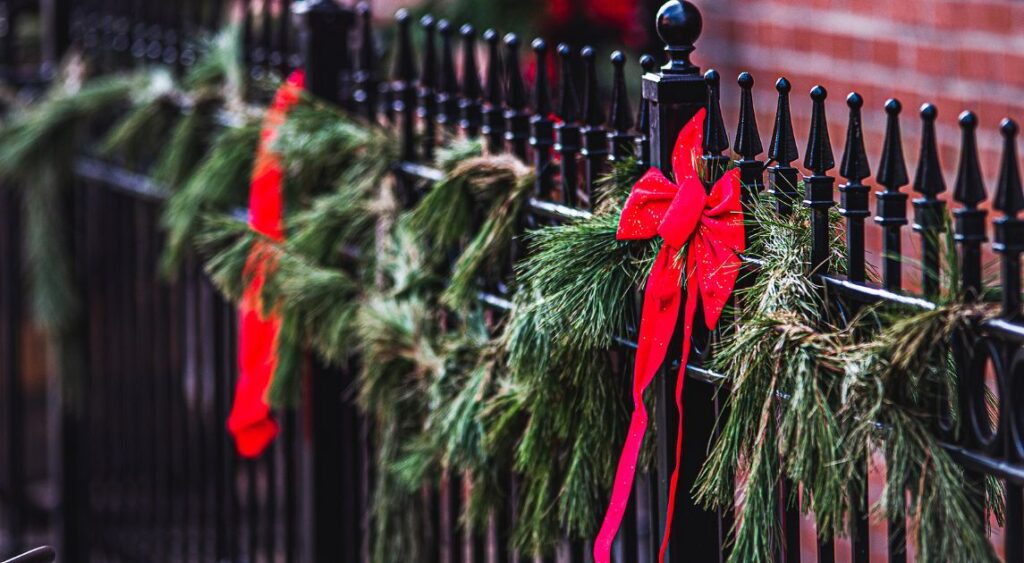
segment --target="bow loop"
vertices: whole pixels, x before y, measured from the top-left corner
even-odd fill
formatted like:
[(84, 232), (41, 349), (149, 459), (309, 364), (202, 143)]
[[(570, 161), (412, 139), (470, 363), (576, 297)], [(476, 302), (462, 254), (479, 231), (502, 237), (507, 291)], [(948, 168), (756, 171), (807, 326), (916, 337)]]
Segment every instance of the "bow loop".
[(702, 107), (682, 129), (677, 137), (672, 156), (672, 167), (676, 182), (681, 184), (691, 178), (699, 180), (697, 161), (701, 154), (703, 143), (703, 133), (706, 110)]
[(662, 221), (677, 191), (677, 187), (657, 168), (650, 168), (634, 186), (624, 206), (621, 214), (616, 235), (617, 240), (644, 240), (652, 238), (656, 235), (658, 226)]
[(740, 185), (738, 168), (727, 172), (715, 185), (707, 200), (694, 250), (701, 300), (703, 304), (705, 321), (709, 327), (715, 326), (731, 294), (740, 270), (741, 262), (740, 254), (745, 250), (745, 235), (740, 197)]

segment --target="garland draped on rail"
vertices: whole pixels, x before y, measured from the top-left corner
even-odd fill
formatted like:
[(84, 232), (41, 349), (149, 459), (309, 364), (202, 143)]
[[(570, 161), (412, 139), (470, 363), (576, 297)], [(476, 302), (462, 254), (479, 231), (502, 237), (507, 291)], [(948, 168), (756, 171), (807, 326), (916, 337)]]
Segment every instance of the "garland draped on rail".
[[(22, 193), (26, 217), (26, 258), (36, 315), (63, 350), (73, 350), (80, 315), (61, 209), (69, 194), (73, 162), (87, 135), (106, 132), (100, 153), (146, 171), (170, 192), (161, 217), (167, 237), (162, 273), (172, 278), (186, 256), (198, 253), (219, 290), (236, 302), (247, 284), (245, 263), (255, 243), (275, 256), (262, 290), (265, 303), (279, 303), (282, 318), (281, 353), (269, 400), (278, 409), (297, 403), (301, 353), (311, 351), (328, 364), (349, 368), (358, 356), (357, 401), (373, 427), (377, 473), (372, 508), (372, 551), (375, 562), (416, 560), (422, 555), (426, 514), (421, 489), (445, 475), (470, 475), (473, 499), (465, 508), (465, 524), (482, 525), (490, 511), (508, 509), (501, 485), (513, 475), (520, 482), (512, 542), (526, 553), (550, 553), (560, 537), (593, 538), (601, 519), (629, 418), (629, 350), (617, 343), (636, 336), (640, 292), (661, 240), (617, 241), (616, 228), (626, 196), (641, 172), (634, 163), (619, 164), (596, 195), (593, 214), (566, 224), (520, 232), (534, 171), (511, 156), (484, 154), (479, 142), (448, 139), (436, 162), (444, 178), (431, 186), (412, 185), (417, 205), (403, 211), (391, 171), (397, 144), (388, 132), (307, 96), (289, 113), (275, 144), (285, 171), (285, 241), (268, 240), (232, 213), (245, 202), (262, 108), (242, 103), (242, 92), (267, 88), (241, 82), (236, 34), (228, 32), (211, 44), (201, 62), (181, 81), (158, 69), (86, 80), (78, 64), (39, 101), (12, 116), (0, 131), (0, 174)], [(782, 540), (775, 504), (782, 478), (795, 484), (787, 499), (814, 514), (820, 533), (844, 535), (851, 509), (869, 510), (878, 518), (908, 510), (910, 536), (922, 561), (995, 561), (977, 514), (1001, 506), (997, 484), (976, 491), (938, 441), (934, 397), (944, 388), (958, 420), (949, 347), (991, 313), (985, 305), (965, 306), (957, 295), (946, 295), (934, 310), (914, 314), (887, 308), (832, 311), (806, 269), (811, 246), (808, 210), (799, 207), (787, 218), (778, 215), (764, 197), (751, 208), (757, 224), (746, 253), (760, 266), (745, 280), (708, 366), (726, 376), (720, 391), (730, 405), (693, 495), (708, 507), (729, 508), (741, 489), (731, 562), (771, 561)], [(866, 484), (858, 463), (881, 451), (887, 460), (886, 489), (875, 507), (860, 506)], [(833, 212), (830, 271), (845, 271), (841, 222)], [(481, 292), (498, 296), (511, 306), (504, 315), (480, 303)], [(70, 351), (61, 372), (71, 377), (77, 363)], [(640, 455), (640, 469), (651, 467), (650, 443)]]

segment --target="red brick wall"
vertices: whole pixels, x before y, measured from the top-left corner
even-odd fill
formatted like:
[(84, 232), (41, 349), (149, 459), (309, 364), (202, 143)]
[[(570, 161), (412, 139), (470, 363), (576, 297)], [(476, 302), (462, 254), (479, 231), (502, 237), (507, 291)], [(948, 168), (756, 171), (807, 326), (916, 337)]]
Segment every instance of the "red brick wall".
[[(935, 103), (940, 111), (937, 126), (942, 164), (949, 188), (943, 199), (951, 200), (960, 144), (958, 113), (968, 108), (979, 116), (978, 142), (989, 195), (994, 195), (1001, 143), (997, 125), (1004, 116), (1024, 121), (1024, 2), (1007, 0), (887, 0), (694, 0), (704, 15), (704, 31), (693, 58), (703, 69), (716, 68), (723, 74), (722, 103), (728, 124), (735, 125), (739, 94), (734, 80), (739, 71), (750, 71), (755, 79), (755, 101), (762, 140), (767, 151), (777, 97), (773, 85), (778, 76), (786, 76), (793, 84), (791, 100), (798, 143), (803, 154), (810, 117), (809, 90), (817, 83), (829, 89), (827, 111), (837, 166), (842, 156), (847, 114), (845, 95), (854, 90), (864, 96), (865, 141), (873, 171), (877, 166), (885, 125), (884, 103), (890, 96), (900, 99), (904, 107), (901, 123), (911, 183), (917, 161), (920, 126), (918, 109), (923, 102)], [(904, 231), (904, 246), (911, 258), (905, 265), (905, 284), (916, 287), (920, 274), (913, 265), (919, 241), (908, 226)], [(872, 561), (885, 561), (885, 524), (872, 526)], [(815, 561), (813, 523), (804, 524), (804, 561)], [(877, 263), (881, 252), (878, 228), (868, 227), (869, 261)], [(878, 458), (870, 479), (872, 498), (879, 496), (885, 467)], [(848, 561), (848, 543), (839, 541), (839, 561)], [(997, 529), (993, 539), (1002, 554), (1001, 533)]]
[[(891, 96), (903, 101), (906, 150), (911, 166), (916, 162), (918, 129), (917, 108), (926, 101), (938, 105), (942, 161), (952, 188), (959, 144), (958, 113), (967, 108), (979, 114), (979, 144), (985, 176), (995, 182), (1000, 142), (997, 126), (1006, 115), (1019, 120), (1024, 114), (1024, 2), (1005, 0), (892, 0), (883, 2), (862, 0), (695, 0), (704, 15), (704, 31), (693, 58), (704, 68), (717, 68), (728, 79), (742, 70), (750, 71), (756, 79), (756, 98), (762, 135), (768, 137), (775, 100), (772, 83), (783, 74), (794, 84), (793, 110), (799, 139), (805, 138), (811, 108), (806, 93), (819, 82), (829, 90), (828, 114), (833, 131), (832, 140), (837, 157), (841, 154), (846, 113), (845, 96), (855, 89), (865, 98), (866, 143), (872, 163), (877, 163), (884, 127), (883, 103)], [(738, 89), (731, 84), (722, 89), (728, 119), (734, 120)]]

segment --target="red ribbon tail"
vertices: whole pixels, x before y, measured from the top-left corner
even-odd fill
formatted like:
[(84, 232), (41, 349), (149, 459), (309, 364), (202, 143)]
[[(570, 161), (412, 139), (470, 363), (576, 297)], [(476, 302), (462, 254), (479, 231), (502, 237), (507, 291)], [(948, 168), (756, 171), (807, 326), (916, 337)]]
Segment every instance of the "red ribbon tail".
[(671, 533), (678, 483), (682, 444), (684, 416), (682, 397), (686, 374), (686, 367), (691, 347), (691, 341), (694, 319), (697, 307), (699, 290), (695, 275), (692, 271), (688, 278), (684, 316), (684, 329), (680, 371), (677, 376), (677, 382), (675, 392), (675, 402), (677, 407), (678, 417), (677, 435), (675, 449), (675, 464), (673, 473), (671, 477), (664, 533), (659, 554), (659, 561), (664, 561)]
[(610, 561), (612, 545), (625, 513), (633, 485), (638, 458), (648, 422), (648, 414), (641, 398), (635, 404), (626, 441), (618, 463), (610, 504), (595, 542), (593, 552), (595, 563), (606, 563)]
[[(228, 427), (235, 439), (237, 451), (244, 457), (258, 457), (277, 435), (278, 427), (271, 414), (266, 395), (278, 363), (278, 340), (281, 322), (280, 316), (274, 309), (264, 314), (260, 297), (265, 277), (273, 266), (272, 260), (258, 244), (251, 251), (246, 267), (246, 274), (252, 274), (240, 304), (239, 342), (238, 358), (239, 374), (232, 409), (228, 421)], [(250, 183), (249, 225), (251, 229), (275, 240), (283, 239), (283, 171), (279, 156), (272, 147), (278, 128), (284, 123), (291, 108), (299, 101), (304, 79), (301, 71), (295, 71), (278, 90), (270, 107), (264, 117), (261, 133), (261, 142), (258, 148)]]

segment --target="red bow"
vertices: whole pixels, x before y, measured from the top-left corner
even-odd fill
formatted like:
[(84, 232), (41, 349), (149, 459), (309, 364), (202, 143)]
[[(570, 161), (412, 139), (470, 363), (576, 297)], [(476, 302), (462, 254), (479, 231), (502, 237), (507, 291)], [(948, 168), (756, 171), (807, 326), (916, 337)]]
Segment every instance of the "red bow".
[[(675, 182), (653, 167), (635, 184), (621, 214), (616, 237), (621, 240), (650, 239), (659, 234), (664, 240), (646, 282), (637, 352), (635, 357), (633, 391), (634, 409), (627, 438), (618, 464), (610, 505), (595, 543), (594, 556), (596, 563), (607, 563), (610, 558), (611, 546), (628, 502), (648, 417), (643, 401), (643, 393), (653, 379), (665, 358), (668, 345), (676, 326), (682, 296), (683, 268), (685, 263), (686, 294), (681, 372), (678, 377), (675, 398), (680, 415), (676, 447), (676, 468), (672, 475), (666, 519), (659, 561), (663, 561), (670, 531), (677, 485), (682, 433), (682, 392), (698, 298), (702, 303), (707, 327), (715, 326), (734, 287), (745, 245), (738, 169), (729, 170), (707, 194), (695, 163), (702, 145), (705, 110), (701, 109), (686, 125), (678, 136), (672, 159)], [(680, 259), (685, 249), (685, 262)]]
[[(239, 373), (233, 405), (228, 421), (228, 428), (235, 438), (237, 451), (244, 457), (258, 457), (275, 437), (279, 427), (272, 417), (266, 397), (278, 360), (277, 350), (281, 319), (275, 308), (265, 315), (261, 295), (267, 270), (273, 267), (273, 258), (265, 246), (257, 242), (246, 261), (245, 274), (249, 281), (239, 305), (240, 318), (238, 359)], [(263, 119), (260, 141), (250, 183), (249, 220), (251, 229), (275, 241), (283, 241), (283, 171), (279, 156), (272, 148), (279, 128), (285, 121), (289, 110), (300, 100), (304, 79), (303, 71), (297, 70), (292, 73), (277, 92)]]

